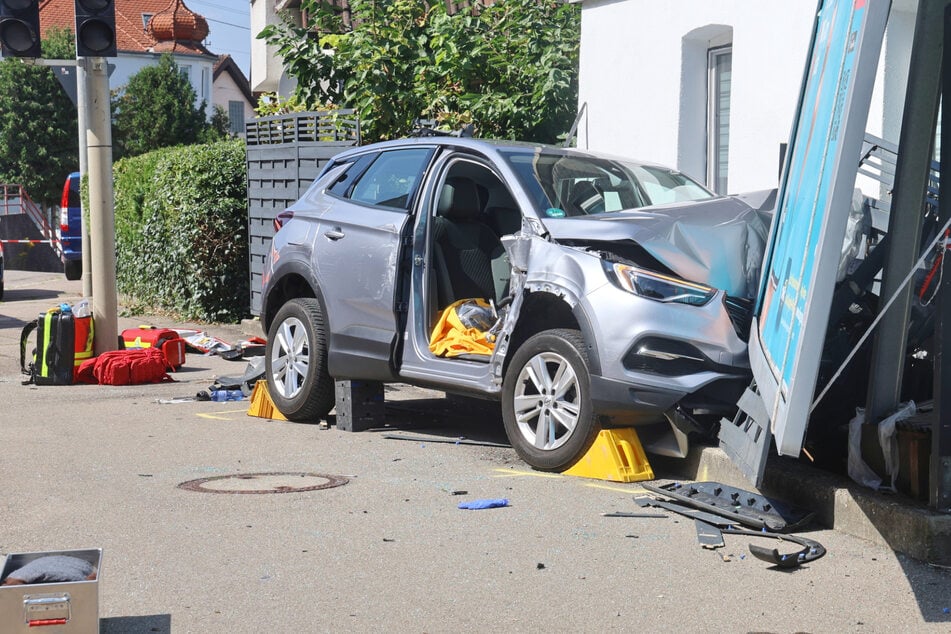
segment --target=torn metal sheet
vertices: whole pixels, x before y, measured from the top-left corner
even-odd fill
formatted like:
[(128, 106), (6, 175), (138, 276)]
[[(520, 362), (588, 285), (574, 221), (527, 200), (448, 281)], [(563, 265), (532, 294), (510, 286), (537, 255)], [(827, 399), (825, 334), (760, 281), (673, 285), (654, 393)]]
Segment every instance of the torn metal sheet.
[(814, 513), (793, 507), (756, 493), (732, 487), (715, 482), (700, 482), (687, 484), (673, 483), (661, 486), (643, 484), (645, 489), (671, 498), (688, 505), (731, 519), (735, 523), (776, 532), (792, 531), (813, 519)]
[(696, 518), (695, 525), (698, 541), (704, 549), (716, 549), (724, 546), (724, 541), (722, 531), (718, 528)]

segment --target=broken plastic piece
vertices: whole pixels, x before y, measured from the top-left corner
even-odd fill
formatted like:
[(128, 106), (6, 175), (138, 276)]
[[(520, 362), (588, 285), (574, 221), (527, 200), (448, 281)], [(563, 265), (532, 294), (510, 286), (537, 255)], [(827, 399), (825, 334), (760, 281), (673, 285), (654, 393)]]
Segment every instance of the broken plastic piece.
[(775, 548), (771, 549), (753, 544), (749, 545), (750, 553), (757, 558), (784, 569), (794, 568), (806, 563), (817, 560), (826, 554), (826, 549), (817, 541), (793, 535), (780, 535), (735, 528), (726, 528), (721, 531), (727, 534), (745, 535), (756, 537), (765, 537), (782, 541), (792, 542), (804, 546), (803, 550), (794, 553), (782, 554)]
[(735, 525), (735, 521), (723, 516), (691, 508), (663, 500), (658, 500), (645, 496), (638, 496), (633, 499), (638, 505), (644, 507), (649, 506), (653, 506), (667, 510), (693, 519), (702, 521), (714, 526), (723, 527), (727, 527)]
[(644, 488), (651, 492), (663, 495), (690, 506), (732, 519), (734, 524), (741, 524), (755, 528), (764, 528), (773, 532), (783, 532), (793, 530), (809, 522), (815, 513), (792, 507), (759, 494), (732, 487), (715, 482), (695, 482), (687, 484), (673, 483), (661, 486), (643, 484)]
[(695, 523), (698, 541), (704, 549), (716, 549), (724, 546), (724, 542), (722, 532), (718, 528), (696, 518)]

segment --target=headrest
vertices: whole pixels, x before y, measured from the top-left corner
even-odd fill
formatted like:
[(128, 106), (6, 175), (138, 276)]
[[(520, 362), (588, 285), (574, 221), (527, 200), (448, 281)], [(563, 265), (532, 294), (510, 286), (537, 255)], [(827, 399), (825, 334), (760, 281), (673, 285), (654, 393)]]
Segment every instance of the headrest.
[(478, 219), (481, 212), (481, 204), (477, 185), (470, 179), (462, 177), (449, 177), (444, 184), (441, 192), (437, 210), (438, 215), (442, 216), (455, 221), (470, 221)]

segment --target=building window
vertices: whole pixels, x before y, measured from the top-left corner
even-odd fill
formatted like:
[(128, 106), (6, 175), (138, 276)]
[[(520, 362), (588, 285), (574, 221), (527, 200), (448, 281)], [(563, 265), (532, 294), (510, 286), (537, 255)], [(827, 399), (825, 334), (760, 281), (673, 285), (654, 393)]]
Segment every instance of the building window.
[(229, 130), (231, 134), (238, 135), (244, 133), (245, 120), (244, 117), (244, 103), (240, 101), (229, 101), (228, 104)]
[(726, 194), (728, 186), (728, 173), (732, 56), (732, 46), (708, 49), (707, 149), (707, 186), (717, 193)]
[(148, 24), (154, 14), (150, 13), (142, 13), (143, 31), (147, 31)]

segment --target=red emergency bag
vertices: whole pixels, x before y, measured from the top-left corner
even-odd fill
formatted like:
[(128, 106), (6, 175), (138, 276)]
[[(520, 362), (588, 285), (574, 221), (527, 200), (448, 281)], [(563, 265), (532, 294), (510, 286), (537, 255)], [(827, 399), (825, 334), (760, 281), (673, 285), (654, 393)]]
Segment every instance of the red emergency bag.
[(167, 365), (174, 371), (183, 365), (185, 361), (185, 342), (175, 330), (164, 328), (158, 328), (150, 326), (139, 326), (141, 327), (124, 330), (121, 335), (125, 348), (157, 348), (165, 355)]
[(97, 357), (85, 361), (79, 368), (76, 378), (78, 382), (106, 385), (133, 385), (153, 383), (170, 382), (174, 380), (166, 373), (167, 366), (165, 357), (158, 348), (140, 348), (104, 352)]

